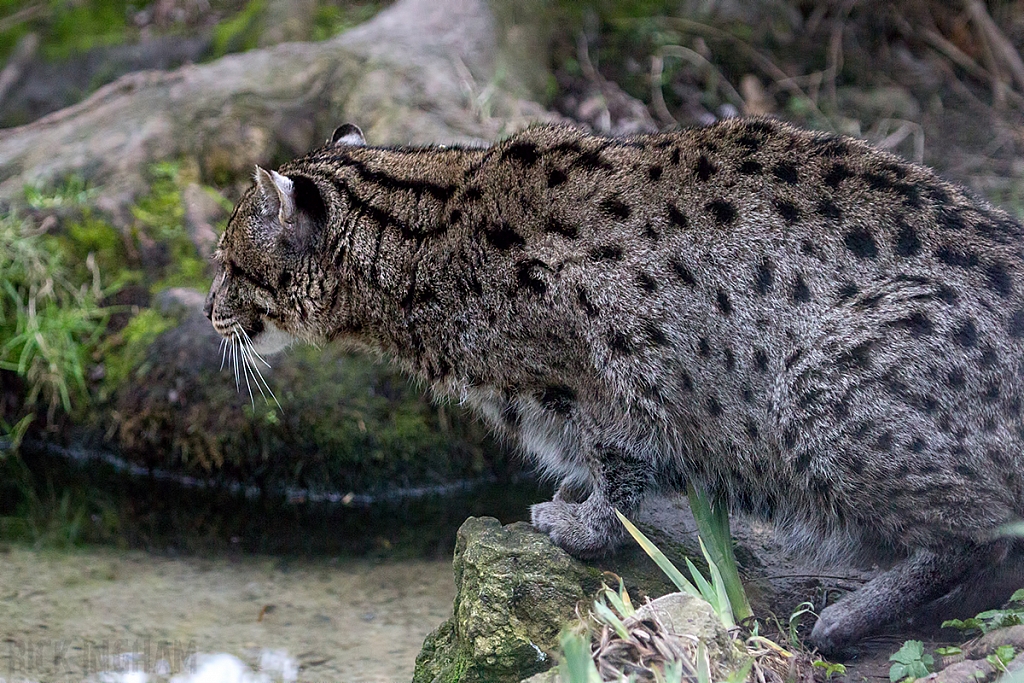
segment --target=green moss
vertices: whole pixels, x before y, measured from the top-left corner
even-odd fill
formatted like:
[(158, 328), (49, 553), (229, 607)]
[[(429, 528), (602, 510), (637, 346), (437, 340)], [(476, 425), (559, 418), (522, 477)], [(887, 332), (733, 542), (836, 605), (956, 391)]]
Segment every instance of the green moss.
[(95, 216), (89, 209), (83, 211), (78, 219), (66, 221), (65, 231), (47, 238), (48, 248), (70, 255), (69, 262), (73, 264), (74, 279), (84, 282), (94, 278), (94, 268), (103, 283), (102, 293), (106, 298), (118, 291), (126, 285), (142, 281), (143, 275), (137, 268), (131, 268), (124, 239), (120, 232), (108, 222)]
[(428, 635), (416, 660), (413, 679), (413, 683), (434, 683), (438, 681), (445, 683), (462, 683), (471, 663), (470, 657), (464, 648), (459, 647), (455, 620), (452, 616)]
[(0, 58), (6, 58), (24, 35), (33, 32), (41, 37), (41, 54), (50, 59), (64, 59), (77, 52), (99, 46), (124, 43), (136, 37), (139, 31), (127, 21), (133, 8), (126, 0), (84, 0), (72, 2), (57, 0), (47, 2), (31, 3), (15, 0), (4, 0), (0, 5), (0, 16), (21, 19), (8, 25), (5, 31), (0, 31)]
[(310, 39), (316, 41), (325, 40), (368, 20), (381, 9), (382, 2), (358, 2), (354, 3), (346, 3), (342, 6), (331, 3), (320, 3), (315, 11)]
[(208, 263), (199, 256), (184, 224), (184, 206), (182, 192), (189, 179), (198, 174), (193, 171), (183, 171), (182, 163), (164, 162), (153, 165), (150, 170), (151, 180), (150, 191), (130, 209), (136, 221), (133, 229), (137, 239), (140, 234), (144, 234), (162, 246), (167, 251), (167, 265), (148, 281), (151, 292), (155, 293), (173, 287), (187, 287), (206, 288), (209, 283)]
[(153, 309), (143, 309), (128, 322), (124, 329), (104, 341), (100, 354), (104, 360), (105, 376), (98, 390), (98, 399), (105, 400), (132, 375), (145, 375), (149, 368), (147, 354), (150, 346), (160, 334), (174, 326), (175, 320), (161, 315)]
[(84, 179), (77, 175), (71, 175), (52, 185), (31, 185), (24, 188), (26, 203), (32, 208), (38, 210), (48, 210), (69, 207), (83, 207), (95, 195), (95, 191), (88, 187)]
[[(134, 13), (153, 8), (157, 3), (153, 0), (49, 0), (30, 4), (22, 0), (0, 0), (0, 16), (7, 20), (7, 28), (0, 32), (0, 60), (6, 59), (25, 34), (34, 33), (40, 37), (40, 53), (49, 60), (65, 60), (83, 51), (98, 47), (130, 43), (141, 39), (142, 33), (132, 20)], [(203, 23), (208, 13), (225, 17), (216, 28), (214, 38), (216, 53), (212, 57), (253, 48), (260, 33), (265, 0), (254, 0), (248, 3), (238, 0), (212, 0), (206, 9), (199, 8), (199, 21)], [(152, 24), (145, 29), (149, 33), (172, 33), (190, 29), (180, 24), (161, 26)], [(353, 13), (350, 8), (339, 10), (340, 17), (327, 22), (330, 26), (343, 23)], [(99, 74), (93, 86), (97, 86), (110, 79)]]
[(51, 59), (66, 58), (74, 53), (102, 45), (110, 45), (124, 42), (127, 37), (127, 24), (128, 4), (123, 0), (92, 0), (84, 3), (70, 3), (53, 12), (48, 34), (43, 45), (44, 55)]
[(220, 22), (214, 30), (212, 55), (216, 58), (232, 52), (246, 51), (257, 47), (260, 34), (262, 32), (265, 7), (265, 0), (250, 0), (242, 11), (236, 15)]
[(162, 237), (174, 233), (176, 226), (180, 225), (184, 215), (184, 209), (181, 202), (180, 171), (180, 164), (173, 162), (160, 162), (151, 166), (149, 172), (151, 181), (149, 194), (141, 198), (132, 209), (133, 216), (142, 223), (156, 230), (155, 237)]

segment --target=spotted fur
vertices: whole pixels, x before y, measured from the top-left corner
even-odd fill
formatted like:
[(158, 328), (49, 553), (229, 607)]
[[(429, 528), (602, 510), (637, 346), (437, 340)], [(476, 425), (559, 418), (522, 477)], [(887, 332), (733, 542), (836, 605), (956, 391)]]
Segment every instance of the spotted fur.
[(533, 524), (573, 554), (592, 557), (623, 538), (611, 510), (633, 511), (648, 492), (691, 480), (742, 510), (772, 518), (797, 546), (824, 552), (875, 552), (901, 559), (892, 570), (823, 612), (811, 640), (833, 653), (947, 589), (998, 541), (999, 528), (1024, 514), (1024, 380), (1024, 286), (1021, 224), (933, 173), (856, 140), (800, 130), (772, 120), (753, 118), (667, 134), (601, 139), (568, 127), (533, 127), (487, 149), (365, 147), (353, 126), (324, 147), (266, 174), (242, 197), (215, 257), (222, 266), (207, 307), (218, 330), (244, 329), (259, 350), (274, 351), (284, 337), (320, 342), (335, 340), (387, 356), (443, 395), (471, 405), (566, 485), (555, 500), (533, 507)]

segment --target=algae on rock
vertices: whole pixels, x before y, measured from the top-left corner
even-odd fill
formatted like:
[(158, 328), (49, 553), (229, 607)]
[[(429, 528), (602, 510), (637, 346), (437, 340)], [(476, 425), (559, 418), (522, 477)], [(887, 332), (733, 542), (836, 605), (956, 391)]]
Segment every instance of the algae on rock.
[[(560, 680), (555, 669), (560, 651), (559, 633), (587, 619), (593, 598), (602, 585), (602, 570), (574, 559), (523, 521), (502, 527), (495, 518), (470, 518), (459, 528), (453, 565), (457, 587), (453, 615), (428, 636), (417, 660), (413, 683), (518, 683), (529, 676), (532, 683)], [(651, 622), (668, 637), (681, 643), (675, 650), (688, 653), (692, 665), (699, 657), (697, 643), (706, 651), (715, 680), (722, 680), (743, 667), (747, 660), (707, 601), (682, 593), (670, 593), (641, 605), (625, 622), (628, 628), (652, 628)], [(628, 547), (600, 564), (613, 563), (617, 572), (632, 578), (638, 566)], [(641, 600), (647, 591), (639, 589), (633, 594)]]
[(577, 605), (589, 599), (600, 586), (600, 572), (575, 560), (525, 523), (516, 523), (503, 527), (494, 518), (469, 518), (458, 531), (454, 563), (457, 590), (453, 616), (427, 637), (416, 663), (414, 683), (513, 683), (552, 666), (561, 628), (575, 618)]

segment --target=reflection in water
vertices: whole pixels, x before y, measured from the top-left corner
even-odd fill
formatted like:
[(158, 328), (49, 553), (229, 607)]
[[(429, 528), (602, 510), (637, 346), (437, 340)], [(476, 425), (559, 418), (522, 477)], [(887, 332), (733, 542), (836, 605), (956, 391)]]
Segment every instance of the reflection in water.
[[(468, 516), (493, 516), (505, 523), (528, 519), (529, 504), (551, 498), (551, 490), (522, 471), (501, 480), (495, 477), (394, 487), (375, 491), (334, 491), (251, 481), (237, 481), (218, 474), (207, 478), (130, 463), (109, 452), (33, 442), (22, 445), (22, 459), (37, 481), (57, 491), (77, 490), (86, 501), (101, 501), (105, 511), (115, 511), (117, 542), (127, 541), (129, 546), (188, 553), (220, 550), (310, 556), (341, 554), (414, 557), (450, 557), (456, 530)], [(18, 492), (12, 488), (10, 497), (0, 490), (0, 500), (14, 498)], [(0, 489), (14, 485), (0, 481)]]

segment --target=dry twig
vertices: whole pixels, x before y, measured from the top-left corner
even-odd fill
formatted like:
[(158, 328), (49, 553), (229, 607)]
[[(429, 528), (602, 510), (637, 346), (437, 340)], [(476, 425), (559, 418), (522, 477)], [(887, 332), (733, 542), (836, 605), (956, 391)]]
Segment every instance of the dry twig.
[(0, 104), (12, 86), (18, 81), (27, 65), (35, 55), (39, 44), (38, 36), (34, 33), (29, 33), (20, 39), (7, 63), (0, 73)]
[(666, 20), (684, 30), (700, 33), (713, 38), (730, 42), (748, 54), (754, 63), (774, 81), (794, 97), (803, 102), (819, 120), (834, 131), (834, 127), (831, 121), (819, 108), (814, 100), (793, 82), (791, 78), (769, 58), (744, 41), (725, 31), (709, 25), (689, 19), (675, 17), (671, 17)]
[(965, 0), (965, 6), (972, 19), (984, 37), (984, 41), (1009, 69), (1022, 92), (1024, 92), (1024, 62), (1014, 46), (1006, 37), (989, 14), (983, 0)]
[(48, 15), (50, 11), (48, 3), (42, 3), (35, 5), (31, 5), (0, 19), (0, 32), (6, 31), (19, 24)]
[(838, 108), (837, 102), (836, 79), (843, 66), (842, 37), (849, 16), (858, 0), (845, 0), (833, 24), (830, 36), (829, 47), (825, 73), (828, 77), (827, 84), (827, 94), (834, 107)]

